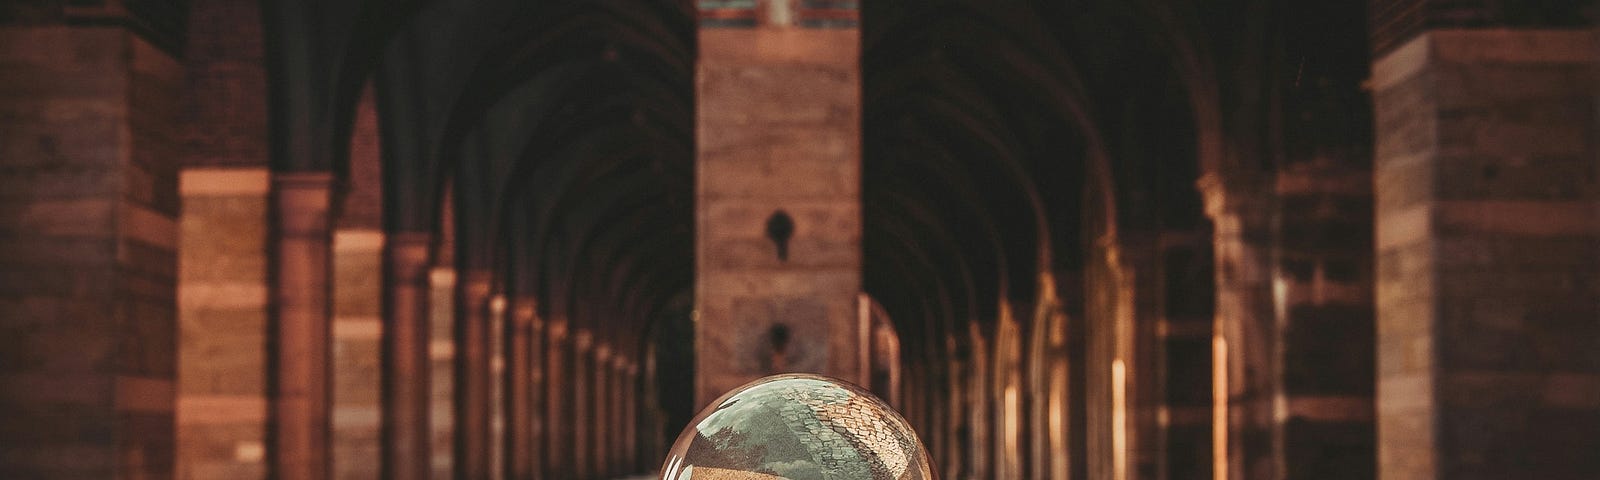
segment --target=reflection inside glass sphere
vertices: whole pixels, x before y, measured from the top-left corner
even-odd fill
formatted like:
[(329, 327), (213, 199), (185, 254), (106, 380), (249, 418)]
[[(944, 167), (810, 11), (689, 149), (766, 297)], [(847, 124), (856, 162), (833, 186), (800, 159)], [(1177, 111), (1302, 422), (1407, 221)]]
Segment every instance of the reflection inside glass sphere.
[(662, 480), (772, 479), (813, 480), (935, 480), (927, 454), (911, 428), (901, 416), (875, 396), (847, 382), (815, 375), (787, 374), (763, 378), (730, 391), (697, 416), (675, 442), (662, 471)]

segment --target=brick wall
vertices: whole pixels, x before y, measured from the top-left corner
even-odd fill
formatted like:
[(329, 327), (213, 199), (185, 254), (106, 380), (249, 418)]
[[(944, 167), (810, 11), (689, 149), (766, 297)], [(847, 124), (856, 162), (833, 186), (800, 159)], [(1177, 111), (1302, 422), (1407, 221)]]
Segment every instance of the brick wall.
[(142, 38), (117, 27), (0, 27), (0, 180), (0, 325), (0, 403), (9, 413), (0, 431), (0, 478), (51, 478), (168, 476), (172, 474), (175, 353), (176, 146), (173, 137), (181, 72), (177, 61)]
[[(703, 404), (748, 381), (779, 371), (808, 371), (861, 381), (857, 355), (860, 325), (855, 316), (861, 264), (859, 38), (854, 30), (760, 29), (701, 29), (700, 62), (697, 72), (698, 157), (696, 302), (702, 327), (697, 332), (697, 403)], [(769, 234), (780, 210), (788, 218), (787, 256), (782, 256)], [(780, 354), (771, 339), (778, 324), (786, 328), (788, 341)]]
[(1597, 478), (1600, 466), (1593, 453), (1600, 449), (1600, 358), (1600, 280), (1600, 190), (1595, 163), (1597, 53), (1594, 32), (1542, 30), (1437, 30), (1423, 35), (1376, 61), (1374, 75), (1378, 140), (1376, 161), (1379, 466), (1383, 478)]
[(1481, 27), (1504, 27), (1567, 28), (1593, 25), (1600, 11), (1592, 0), (1369, 0), (1369, 28), (1373, 50), (1379, 56), (1389, 53), (1429, 28)]
[(259, 2), (228, 0), (194, 0), (191, 12), (190, 33), (184, 60), (187, 73), (183, 112), (187, 126), (181, 139), (185, 150), (184, 164), (194, 166), (266, 166), (269, 152), (268, 93)]

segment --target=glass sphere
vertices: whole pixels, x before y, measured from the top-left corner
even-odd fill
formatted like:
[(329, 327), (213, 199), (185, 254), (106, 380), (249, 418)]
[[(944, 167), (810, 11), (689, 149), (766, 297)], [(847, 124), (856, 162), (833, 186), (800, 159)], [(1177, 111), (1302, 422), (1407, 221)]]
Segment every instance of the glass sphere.
[(884, 402), (863, 389), (840, 380), (815, 375), (787, 374), (762, 378), (727, 393), (701, 412), (677, 439), (662, 470), (662, 480), (773, 479), (812, 480), (936, 480), (927, 453), (906, 421)]

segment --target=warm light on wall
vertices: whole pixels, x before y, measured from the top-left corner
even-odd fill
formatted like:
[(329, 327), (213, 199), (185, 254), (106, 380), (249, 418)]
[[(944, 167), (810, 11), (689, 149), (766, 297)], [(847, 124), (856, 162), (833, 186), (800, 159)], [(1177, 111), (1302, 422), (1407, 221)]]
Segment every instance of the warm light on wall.
[(1004, 392), (1005, 410), (1005, 450), (1014, 456), (1019, 451), (1020, 429), (1020, 401), (1018, 389), (1015, 385), (1008, 385)]
[(1221, 334), (1215, 334), (1213, 340), (1213, 464), (1214, 478), (1218, 480), (1226, 480), (1228, 476), (1228, 452), (1227, 448), (1228, 438), (1228, 369), (1228, 348), (1226, 340)]
[[(858, 345), (857, 352), (857, 376), (856, 383), (870, 388), (872, 384), (871, 379), (873, 352), (870, 333), (872, 329), (872, 300), (865, 292), (857, 294), (856, 304), (857, 308), (856, 340)], [(881, 395), (885, 392), (877, 392)]]
[(507, 300), (505, 296), (501, 295), (496, 295), (491, 298), (489, 303), (490, 315), (497, 317), (504, 314), (507, 308)]
[(1063, 479), (1068, 472), (1069, 451), (1067, 441), (1067, 427), (1064, 413), (1067, 409), (1065, 390), (1068, 379), (1068, 372), (1064, 361), (1057, 360), (1052, 370), (1051, 377), (1051, 388), (1049, 394), (1049, 403), (1048, 416), (1050, 428), (1049, 432), (1052, 450), (1058, 453), (1053, 455), (1051, 472)]
[(1112, 375), (1113, 427), (1112, 431), (1113, 457), (1113, 480), (1125, 480), (1127, 476), (1126, 468), (1127, 458), (1127, 429), (1126, 418), (1127, 414), (1126, 401), (1125, 362), (1121, 359), (1115, 359), (1112, 365)]

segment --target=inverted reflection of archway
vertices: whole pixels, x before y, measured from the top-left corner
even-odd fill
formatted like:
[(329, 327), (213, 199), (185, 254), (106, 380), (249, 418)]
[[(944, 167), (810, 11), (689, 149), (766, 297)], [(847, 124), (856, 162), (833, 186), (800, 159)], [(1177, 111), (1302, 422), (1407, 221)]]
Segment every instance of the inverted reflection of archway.
[(902, 366), (901, 341), (898, 333), (886, 310), (876, 301), (866, 294), (862, 294), (860, 300), (863, 310), (861, 314), (866, 316), (868, 343), (869, 370), (867, 388), (886, 401), (893, 407), (903, 412), (908, 410), (905, 403), (908, 398), (902, 390)]

